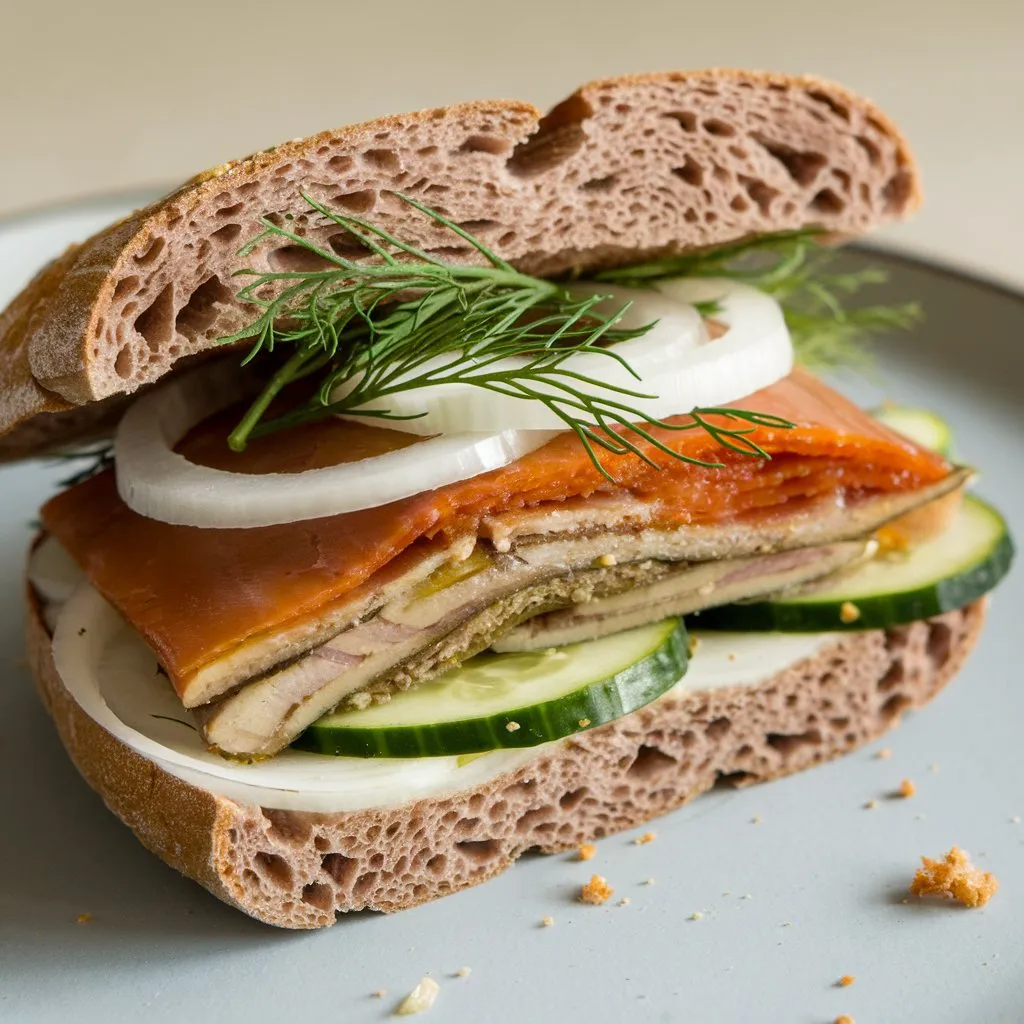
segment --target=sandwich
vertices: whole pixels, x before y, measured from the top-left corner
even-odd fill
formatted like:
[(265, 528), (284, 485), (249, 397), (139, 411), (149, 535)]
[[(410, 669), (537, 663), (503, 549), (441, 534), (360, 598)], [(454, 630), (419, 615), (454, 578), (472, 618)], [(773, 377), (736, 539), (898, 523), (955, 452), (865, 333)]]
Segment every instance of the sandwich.
[(868, 742), (936, 693), (961, 666), (983, 626), (986, 596), (1008, 569), (1013, 548), (1000, 514), (966, 491), (973, 472), (950, 459), (940, 421), (918, 410), (863, 411), (820, 379), (821, 368), (860, 357), (863, 334), (910, 323), (914, 308), (869, 306), (848, 294), (878, 276), (829, 264), (834, 244), (908, 215), (920, 202), (918, 173), (898, 129), (868, 101), (820, 79), (721, 70), (628, 77), (589, 83), (544, 116), (522, 102), (472, 102), (327, 131), (216, 167), (69, 250), (42, 270), (0, 317), (0, 454), (7, 459), (69, 451), (88, 461), (42, 509), (27, 565), (28, 645), (41, 696), (78, 771), (150, 850), (237, 909), (289, 929), (329, 926), (340, 911), (404, 909), (491, 878), (527, 850), (558, 851), (655, 818), (724, 780), (743, 786), (811, 766)]

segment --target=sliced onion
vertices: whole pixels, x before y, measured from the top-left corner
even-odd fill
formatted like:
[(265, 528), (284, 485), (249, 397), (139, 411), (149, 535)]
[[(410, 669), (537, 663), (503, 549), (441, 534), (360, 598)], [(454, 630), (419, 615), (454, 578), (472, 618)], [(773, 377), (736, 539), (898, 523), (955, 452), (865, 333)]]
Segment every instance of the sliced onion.
[[(612, 297), (597, 308), (611, 313), (627, 301), (633, 302), (617, 326), (632, 327), (658, 321), (644, 336), (614, 345), (614, 352), (629, 364), (636, 377), (612, 356), (582, 352), (567, 358), (561, 367), (605, 384), (655, 397), (640, 398), (608, 391), (601, 394), (638, 411), (644, 419), (659, 419), (701, 407), (723, 405), (774, 383), (792, 371), (793, 348), (778, 302), (755, 288), (723, 278), (694, 278), (663, 281), (650, 290), (591, 285), (573, 286), (580, 293), (610, 293)], [(501, 394), (467, 383), (448, 383), (410, 390), (367, 403), (365, 408), (421, 418), (395, 422), (395, 428), (419, 434), (507, 429), (564, 429), (565, 423), (544, 403)], [(712, 340), (694, 303), (713, 300), (720, 305), (713, 318), (727, 327), (726, 333)], [(416, 367), (416, 374), (442, 369), (457, 356), (449, 353)], [(481, 372), (522, 367), (526, 359), (509, 359), (481, 368)], [(558, 388), (540, 383), (535, 389), (557, 397)], [(353, 389), (354, 380), (335, 391), (338, 399)], [(576, 419), (594, 422), (579, 410), (571, 410)]]
[(243, 474), (193, 464), (172, 449), (200, 421), (244, 397), (251, 391), (235, 365), (221, 364), (177, 379), (137, 400), (123, 417), (114, 442), (118, 492), (129, 507), (145, 516), (173, 524), (212, 528), (252, 528), (335, 515), (380, 506), (505, 466), (550, 440), (551, 432), (510, 430), (433, 437), (407, 448), (347, 464), (291, 474)]

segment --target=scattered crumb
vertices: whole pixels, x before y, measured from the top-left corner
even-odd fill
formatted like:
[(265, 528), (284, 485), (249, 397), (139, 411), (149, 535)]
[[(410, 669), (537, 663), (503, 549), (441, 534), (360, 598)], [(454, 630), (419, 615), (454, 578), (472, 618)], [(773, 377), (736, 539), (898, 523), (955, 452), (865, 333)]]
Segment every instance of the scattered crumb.
[(703, 913), (700, 911), (694, 911), (690, 916), (689, 920), (695, 921), (700, 921), (703, 917)]
[(655, 884), (655, 878), (649, 877), (641, 883), (648, 886)]
[(855, 1019), (848, 1015), (844, 1014), (835, 1019), (834, 1024), (856, 1024)]
[(552, 927), (555, 922), (553, 916), (544, 916), (541, 920), (541, 926), (545, 928)]
[(853, 602), (847, 601), (841, 604), (839, 613), (839, 617), (842, 622), (848, 624), (852, 623), (860, 619), (861, 615), (859, 608)]
[(939, 764), (934, 762), (928, 765), (928, 770), (933, 773), (939, 773)]
[(882, 748), (876, 752), (875, 757), (877, 759), (885, 760), (891, 758), (892, 754), (892, 750), (889, 748)]
[(592, 859), (595, 855), (597, 851), (596, 845), (589, 843), (583, 843), (578, 848), (577, 852), (578, 860), (585, 861)]
[(700, 639), (695, 635), (689, 633), (688, 643), (689, 653), (691, 657), (695, 655), (699, 648), (700, 644)]
[(848, 987), (854, 984), (856, 979), (855, 976), (847, 974), (840, 977), (836, 983), (838, 987)]
[(782, 923), (781, 927), (790, 927), (792, 926), (792, 922), (787, 921)]
[(591, 724), (591, 720), (588, 718), (583, 718), (578, 721), (578, 725), (582, 728), (586, 728)]
[(751, 820), (751, 824), (758, 825), (762, 823), (762, 819), (759, 815), (755, 815)]
[(455, 976), (460, 978), (464, 978), (468, 977), (471, 973), (471, 967), (465, 966), (455, 972)]
[(439, 992), (439, 984), (429, 976), (425, 976), (395, 1010), (395, 1015), (412, 1015), (427, 1011), (432, 1007)]
[(903, 779), (901, 782), (897, 792), (901, 798), (911, 798), (915, 796), (917, 792), (916, 784), (910, 779)]
[(877, 800), (871, 799), (864, 804), (864, 809), (875, 809), (878, 805)]
[(1020, 815), (1012, 815), (1009, 820), (1011, 824), (1020, 824), (1022, 820)]
[(645, 845), (656, 840), (656, 834), (652, 832), (647, 832), (633, 840), (635, 845)]
[(596, 560), (597, 565), (601, 567), (609, 567), (617, 565), (617, 557), (613, 554), (607, 553), (599, 556)]
[(736, 660), (737, 656), (735, 652), (729, 652), (727, 655), (727, 660), (731, 662)]
[(626, 906), (631, 903), (631, 899), (628, 897), (622, 897), (618, 902), (617, 906)]
[(518, 731), (520, 728), (519, 722), (511, 721), (506, 724), (506, 730), (510, 732)]
[(918, 869), (911, 883), (910, 892), (913, 896), (938, 896), (959, 901), (969, 907), (977, 907), (985, 905), (998, 889), (999, 884), (994, 875), (974, 867), (966, 852), (954, 846), (946, 854), (942, 860), (935, 860), (922, 856), (922, 867)]
[(93, 913), (82, 913), (76, 916), (76, 923), (81, 924), (87, 924), (93, 920)]
[(914, 819), (917, 820), (925, 820), (926, 818), (926, 814), (922, 813), (917, 813), (919, 814), (915, 814)]
[(354, 710), (364, 710), (370, 706), (372, 702), (372, 695), (364, 691), (360, 691), (350, 696), (348, 703)]
[(613, 895), (614, 891), (603, 876), (594, 874), (588, 883), (581, 886), (579, 900), (594, 905), (602, 905)]
[(381, 988), (371, 993), (371, 997), (379, 999), (384, 999), (387, 995), (387, 989)]
[(745, 894), (740, 898), (745, 900), (749, 900), (753, 899), (753, 898), (752, 894), (747, 893), (749, 894)]

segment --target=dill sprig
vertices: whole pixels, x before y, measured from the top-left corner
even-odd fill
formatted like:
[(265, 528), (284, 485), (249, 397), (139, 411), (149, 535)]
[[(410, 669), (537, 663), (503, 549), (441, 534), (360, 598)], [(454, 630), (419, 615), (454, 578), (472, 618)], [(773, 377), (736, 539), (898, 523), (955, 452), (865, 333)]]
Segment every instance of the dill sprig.
[(89, 444), (67, 448), (50, 453), (47, 458), (56, 464), (79, 465), (70, 475), (58, 481), (60, 488), (70, 488), (91, 478), (108, 469), (114, 465), (114, 447), (111, 439), (101, 439)]
[[(566, 283), (536, 278), (519, 272), (464, 229), (411, 197), (395, 193), (406, 203), (460, 237), (480, 254), (484, 265), (469, 266), (449, 264), (359, 217), (341, 214), (303, 193), (307, 205), (357, 239), (370, 258), (352, 261), (264, 217), (263, 231), (240, 251), (245, 256), (268, 237), (284, 238), (317, 258), (323, 269), (275, 272), (239, 271), (254, 279), (239, 292), (239, 299), (261, 310), (254, 322), (222, 340), (225, 344), (255, 339), (245, 363), (286, 344), (291, 351), (229, 437), (231, 448), (242, 451), (251, 438), (338, 413), (392, 420), (407, 419), (379, 406), (389, 396), (434, 384), (463, 383), (511, 397), (541, 402), (577, 435), (597, 468), (610, 479), (596, 449), (617, 455), (633, 454), (656, 467), (650, 448), (681, 461), (717, 468), (723, 463), (700, 460), (674, 451), (651, 432), (651, 426), (680, 431), (703, 430), (724, 448), (763, 459), (768, 454), (749, 437), (758, 427), (789, 428), (792, 424), (782, 418), (741, 409), (693, 409), (687, 422), (671, 423), (651, 419), (628, 401), (655, 396), (584, 375), (566, 365), (571, 356), (587, 351), (617, 362), (639, 380), (614, 345), (645, 334), (653, 324), (628, 329), (617, 326), (630, 304), (608, 313), (600, 307), (611, 295), (575, 295)], [(272, 404), (288, 386), (316, 376), (315, 394), (280, 415), (267, 417)]]
[(830, 270), (836, 252), (821, 245), (821, 234), (816, 228), (755, 237), (710, 251), (686, 254), (615, 269), (595, 275), (598, 281), (641, 287), (663, 278), (681, 276), (725, 277), (751, 284), (775, 298), (782, 307), (798, 362), (814, 371), (848, 368), (863, 370), (870, 366), (871, 351), (864, 343), (872, 336), (896, 329), (909, 329), (921, 320), (922, 312), (918, 304), (848, 306), (848, 300), (866, 286), (885, 284), (889, 275), (876, 266), (841, 273)]

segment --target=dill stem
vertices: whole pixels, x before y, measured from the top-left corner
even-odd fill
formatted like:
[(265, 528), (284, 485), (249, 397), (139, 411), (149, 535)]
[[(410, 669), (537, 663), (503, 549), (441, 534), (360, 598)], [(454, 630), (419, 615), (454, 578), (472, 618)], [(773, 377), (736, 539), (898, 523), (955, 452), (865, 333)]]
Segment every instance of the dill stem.
[(261, 393), (250, 406), (242, 420), (229, 436), (228, 445), (234, 452), (240, 452), (245, 450), (250, 435), (280, 391), (290, 383), (304, 375), (305, 364), (314, 358), (315, 353), (303, 346), (297, 351), (277, 370)]

